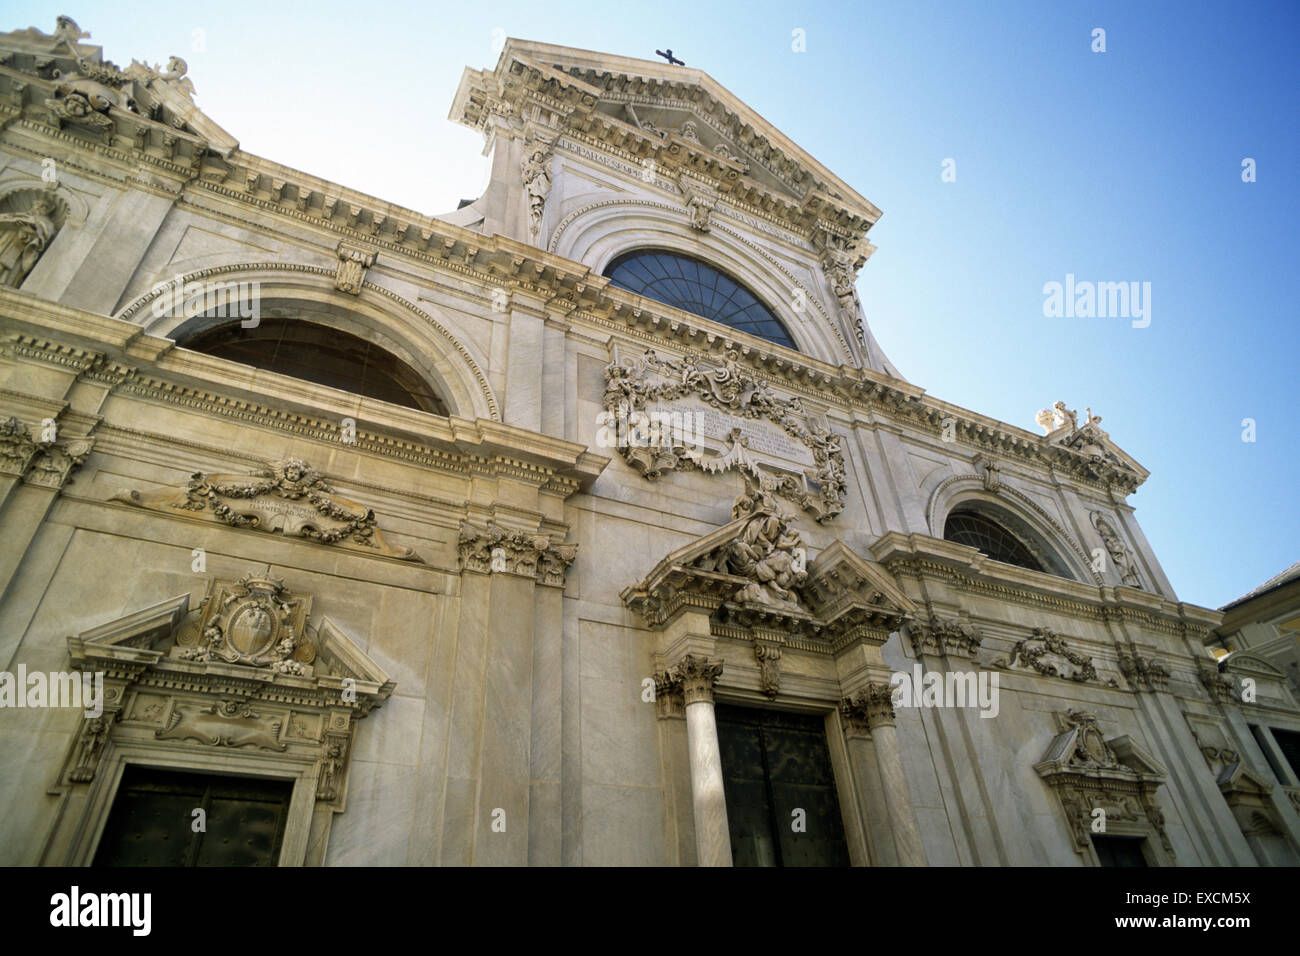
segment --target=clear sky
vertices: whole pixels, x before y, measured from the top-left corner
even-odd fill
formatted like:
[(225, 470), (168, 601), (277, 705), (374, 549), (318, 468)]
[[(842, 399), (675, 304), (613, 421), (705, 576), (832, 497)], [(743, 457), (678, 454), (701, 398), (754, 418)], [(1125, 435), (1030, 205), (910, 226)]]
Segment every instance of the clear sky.
[[(1300, 226), (1299, 3), (1017, 3), (973, 2), (710, 3), (526, 2), (251, 4), (240, 0), (194, 9), (120, 0), (57, 4), (5, 2), (0, 30), (34, 26), (52, 33), (56, 14), (69, 13), (115, 63), (187, 58), (199, 105), (249, 151), (426, 213), (442, 213), (479, 194), (488, 174), (479, 136), (445, 119), (463, 67), (492, 67), (506, 35), (649, 59), (664, 47), (709, 73), (885, 211), (870, 237), (879, 247), (858, 280), (867, 318), (886, 353), (908, 379), (940, 398), (1033, 430), (1035, 411), (1057, 400), (1102, 415), (1111, 437), (1153, 473), (1130, 502), (1180, 599), (1217, 608), (1300, 559), (1296, 286)], [(1069, 274), (1081, 281), (1150, 283), (1150, 325), (1135, 329), (1132, 319), (1045, 317), (1043, 286)], [(1246, 157), (1255, 160), (1256, 182), (1241, 179)], [(1255, 442), (1243, 441), (1243, 418), (1255, 421)], [(1105, 52), (1093, 52), (1095, 28), (1105, 29)]]

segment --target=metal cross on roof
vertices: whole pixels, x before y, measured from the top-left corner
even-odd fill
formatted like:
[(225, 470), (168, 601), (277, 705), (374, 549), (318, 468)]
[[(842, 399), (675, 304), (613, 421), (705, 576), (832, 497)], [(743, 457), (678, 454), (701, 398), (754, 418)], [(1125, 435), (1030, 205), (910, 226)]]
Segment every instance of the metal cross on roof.
[(663, 57), (668, 61), (669, 65), (685, 65), (685, 62), (679, 59), (675, 58), (671, 49), (665, 51), (657, 50), (655, 51), (657, 55)]

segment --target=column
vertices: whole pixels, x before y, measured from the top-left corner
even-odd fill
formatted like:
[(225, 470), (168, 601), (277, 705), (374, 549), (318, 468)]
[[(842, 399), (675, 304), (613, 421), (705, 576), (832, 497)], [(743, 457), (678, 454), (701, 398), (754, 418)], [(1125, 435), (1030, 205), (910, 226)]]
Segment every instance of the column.
[(685, 705), (698, 866), (732, 866), (732, 858), (714, 703), (714, 685), (723, 670), (723, 661), (686, 654), (667, 674), (669, 685), (679, 685)]
[(883, 683), (868, 684), (861, 693), (846, 703), (849, 707), (865, 715), (872, 740), (898, 863), (903, 866), (924, 866), (926, 862), (918, 825), (912, 807), (897, 740), (891, 686)]

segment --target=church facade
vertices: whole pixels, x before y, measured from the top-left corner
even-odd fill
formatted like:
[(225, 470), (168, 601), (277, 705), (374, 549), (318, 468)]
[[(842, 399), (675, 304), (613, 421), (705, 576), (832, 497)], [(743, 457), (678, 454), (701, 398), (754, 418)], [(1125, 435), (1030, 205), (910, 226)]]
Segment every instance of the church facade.
[(466, 69), (449, 117), (482, 133), (492, 172), (485, 194), (447, 215), (427, 216), (252, 155), (195, 105), (185, 63), (116, 65), (67, 17), (0, 36), (0, 697), (3, 863), (23, 865), (1260, 865), (1300, 863), (1300, 774), (1276, 741), (1300, 732), (1300, 709), (1280, 667), (1244, 649), (1215, 660), (1223, 613), (1178, 600), (1127, 503), (1148, 473), (1086, 412), (1057, 401), (1029, 430), (948, 403), (902, 378), (870, 333), (855, 287), (880, 210), (699, 69), (509, 39), (493, 69)]

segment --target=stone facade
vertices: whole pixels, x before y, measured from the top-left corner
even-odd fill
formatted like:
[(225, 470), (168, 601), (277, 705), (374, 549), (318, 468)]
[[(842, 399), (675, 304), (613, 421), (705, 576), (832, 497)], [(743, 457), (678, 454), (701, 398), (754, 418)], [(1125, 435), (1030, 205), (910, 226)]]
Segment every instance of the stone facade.
[[(822, 716), (849, 856), (855, 865), (1094, 865), (1097, 810), (1158, 865), (1246, 865), (1300, 861), (1296, 788), (1275, 782), (1254, 727), (1300, 730), (1300, 710), (1282, 674), (1248, 658), (1210, 656), (1221, 613), (1178, 601), (1126, 500), (1148, 475), (1099, 425), (1057, 402), (1037, 433), (946, 403), (902, 379), (866, 327), (853, 280), (874, 249), (865, 236), (881, 212), (700, 70), (508, 40), (495, 69), (465, 71), (450, 117), (483, 133), (493, 166), (485, 195), (453, 213), (431, 218), (251, 155), (193, 104), (184, 64), (113, 66), (70, 19), (49, 33), (33, 28), (0, 35), (0, 666), (7, 671), (103, 673), (103, 714), (43, 707), (1, 709), (2, 863), (90, 863), (128, 763), (293, 780), (281, 864), (727, 865), (732, 859), (714, 705), (739, 704)], [(261, 322), (305, 322), (361, 338), (401, 363), (446, 405), (446, 417), (187, 347), (214, 330), (253, 321), (224, 297), (255, 299)], [(742, 280), (788, 328), (798, 352), (614, 286), (603, 273), (615, 256), (640, 246), (689, 253)], [(892, 675), (996, 673), (1001, 697), (993, 720), (970, 708), (909, 706), (890, 689)], [(948, 517), (964, 511), (999, 520), (1044, 570), (1013, 566), (944, 536)], [(690, 413), (700, 441), (629, 442), (619, 416)]]

